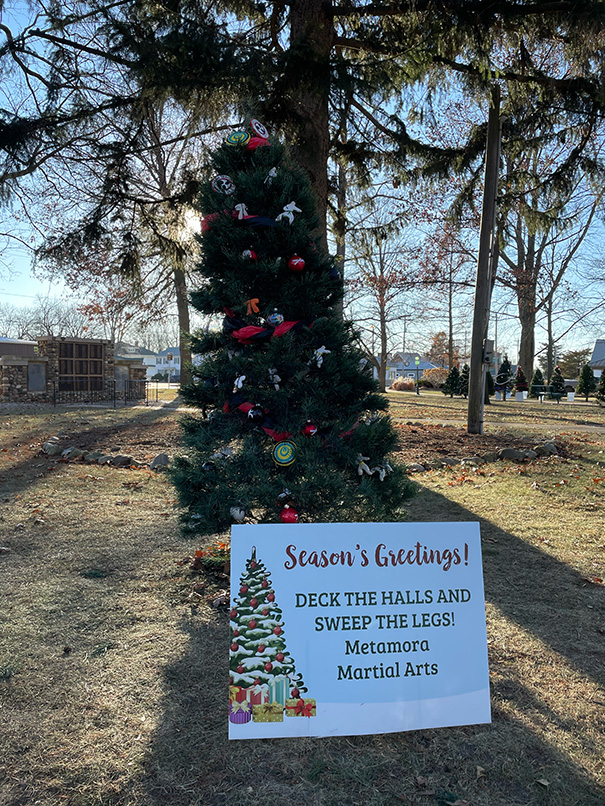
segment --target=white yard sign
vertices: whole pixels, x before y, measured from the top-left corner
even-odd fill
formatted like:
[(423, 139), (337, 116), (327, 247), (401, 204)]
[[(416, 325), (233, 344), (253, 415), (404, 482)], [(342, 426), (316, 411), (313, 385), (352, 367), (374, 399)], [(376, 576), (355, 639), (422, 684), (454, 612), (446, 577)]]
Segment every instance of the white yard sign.
[(433, 523), (246, 525), (232, 527), (231, 585), (232, 589), (229, 707), (230, 739), (369, 734), (491, 722), (484, 600), (479, 523)]

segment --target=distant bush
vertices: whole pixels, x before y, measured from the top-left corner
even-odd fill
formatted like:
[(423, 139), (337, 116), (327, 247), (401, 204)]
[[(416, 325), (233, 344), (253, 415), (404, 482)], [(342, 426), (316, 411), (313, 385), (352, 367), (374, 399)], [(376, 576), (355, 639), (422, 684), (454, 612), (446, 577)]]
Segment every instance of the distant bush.
[(403, 377), (398, 377), (392, 384), (390, 388), (396, 391), (415, 391), (415, 382), (413, 378)]
[(448, 376), (448, 370), (441, 367), (435, 367), (424, 371), (421, 380), (429, 382), (425, 385), (429, 388), (440, 389), (445, 382)]

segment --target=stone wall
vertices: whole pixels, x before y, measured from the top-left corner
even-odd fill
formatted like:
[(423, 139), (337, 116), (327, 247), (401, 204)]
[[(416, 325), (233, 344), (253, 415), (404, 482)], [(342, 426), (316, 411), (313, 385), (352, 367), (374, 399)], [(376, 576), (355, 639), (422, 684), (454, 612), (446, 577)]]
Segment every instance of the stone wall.
[[(114, 344), (107, 340), (74, 339), (68, 338), (44, 338), (38, 340), (38, 350), (35, 358), (27, 356), (0, 356), (0, 401), (19, 402), (71, 402), (75, 399), (90, 402), (112, 398), (114, 393)], [(87, 344), (103, 345), (103, 366), (102, 370), (103, 388), (98, 390), (77, 392), (59, 391), (59, 347), (60, 343)], [(35, 392), (28, 390), (28, 365), (30, 363), (46, 363), (46, 390)], [(145, 378), (145, 367), (132, 367), (132, 378), (138, 380)], [(143, 375), (138, 375), (141, 368)]]

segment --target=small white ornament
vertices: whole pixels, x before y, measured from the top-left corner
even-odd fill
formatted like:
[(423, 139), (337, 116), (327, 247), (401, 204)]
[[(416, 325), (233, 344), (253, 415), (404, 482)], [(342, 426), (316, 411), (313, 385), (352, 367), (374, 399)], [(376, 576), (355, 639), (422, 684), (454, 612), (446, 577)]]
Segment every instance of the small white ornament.
[(238, 220), (242, 220), (244, 217), (249, 215), (248, 211), (245, 204), (241, 203), (236, 205), (235, 205), (234, 209), (238, 211)]
[(273, 181), (277, 176), (277, 171), (276, 167), (273, 167), (269, 172), (266, 177), (264, 181), (264, 183), (267, 187), (271, 186)]
[(274, 368), (269, 368), (268, 370), (270, 382), (274, 385), (275, 390), (278, 391), (280, 388), (281, 377), (277, 374), (277, 370)]
[(393, 472), (393, 470), (389, 463), (385, 460), (382, 465), (372, 468), (371, 474), (378, 473), (379, 479), (382, 483), (387, 473), (388, 472)]
[(237, 522), (244, 522), (247, 513), (245, 509), (239, 506), (235, 506), (230, 508), (230, 513), (233, 519)]
[(235, 393), (243, 388), (244, 380), (245, 382), (246, 376), (244, 375), (240, 375), (242, 376), (238, 376), (235, 380), (233, 389), (233, 393)]
[(369, 459), (369, 457), (363, 456), (360, 453), (357, 457), (358, 467), (358, 473), (361, 477), (365, 473), (371, 476), (373, 472), (370, 468), (366, 463)]
[(321, 347), (314, 351), (314, 358), (319, 369), (323, 363), (323, 356), (332, 352), (326, 348), (324, 344)]
[(294, 213), (297, 212), (299, 213), (303, 211), (297, 207), (295, 202), (293, 201), (284, 206), (283, 212), (278, 215), (275, 220), (278, 221), (285, 219), (291, 224), (294, 219)]
[(233, 455), (233, 448), (227, 447), (221, 449), (217, 452), (211, 455), (211, 459), (218, 460), (228, 458)]

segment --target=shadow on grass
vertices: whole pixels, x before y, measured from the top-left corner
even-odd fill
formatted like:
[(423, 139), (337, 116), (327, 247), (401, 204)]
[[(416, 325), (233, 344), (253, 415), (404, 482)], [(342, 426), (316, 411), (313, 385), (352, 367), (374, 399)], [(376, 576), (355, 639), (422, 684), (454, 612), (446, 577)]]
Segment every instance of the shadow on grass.
[[(581, 724), (552, 711), (536, 687), (527, 684), (513, 664), (497, 664), (492, 686), (493, 723), (489, 725), (382, 735), (320, 739), (227, 741), (228, 615), (214, 612), (210, 623), (201, 623), (196, 615), (181, 625), (190, 637), (188, 654), (165, 670), (166, 690), (161, 720), (146, 763), (145, 794), (147, 806), (241, 806), (285, 804), (321, 806), (381, 806), (404, 803), (414, 806), (467, 800), (475, 806), (514, 806), (518, 804), (548, 804), (554, 806), (603, 806), (605, 793), (560, 746), (574, 746), (577, 757), (599, 758), (600, 751)], [(604, 607), (601, 591), (581, 587), (579, 573), (489, 522), (482, 520), (486, 598), (508, 619), (539, 638), (590, 680), (604, 683), (604, 654), (597, 628), (603, 621)], [(476, 521), (474, 513), (425, 488), (412, 509), (411, 520)], [(584, 632), (578, 630), (578, 608), (592, 608), (592, 622)], [(565, 713), (565, 700), (561, 698), (561, 712)]]
[[(172, 405), (160, 408), (150, 408), (141, 410), (138, 415), (126, 421), (113, 424), (98, 423), (89, 428), (71, 432), (59, 442), (62, 448), (86, 446), (88, 450), (102, 450), (108, 452), (121, 437), (136, 427), (152, 427), (157, 421), (175, 413)], [(13, 496), (25, 492), (28, 487), (53, 467), (62, 466), (60, 455), (52, 457), (40, 452), (26, 456), (27, 457), (8, 468), (0, 472), (3, 496)], [(51, 426), (34, 432), (28, 432), (23, 441), (31, 441), (35, 439), (42, 439), (52, 431)], [(96, 410), (84, 409), (76, 409), (80, 418), (100, 413)], [(81, 467), (92, 467), (81, 462)]]

